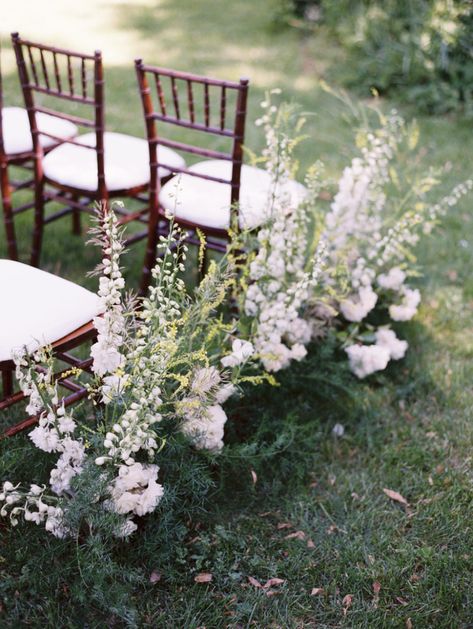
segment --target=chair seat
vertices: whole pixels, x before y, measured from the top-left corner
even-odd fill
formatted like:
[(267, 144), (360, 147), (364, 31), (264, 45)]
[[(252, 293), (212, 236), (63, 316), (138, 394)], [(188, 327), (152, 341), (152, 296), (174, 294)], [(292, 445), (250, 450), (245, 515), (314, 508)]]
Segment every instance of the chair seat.
[(100, 312), (99, 297), (82, 287), (52, 274), (18, 262), (0, 259), (0, 293), (2, 297), (2, 304), (0, 308), (0, 362), (10, 360), (12, 356), (12, 350), (26, 346), (29, 351), (33, 351), (39, 347), (55, 342), (89, 322)]
[[(28, 116), (25, 109), (17, 107), (7, 107), (2, 109), (2, 117), (4, 148), (6, 154), (11, 156), (33, 151), (33, 145)], [(77, 134), (78, 130), (75, 124), (68, 121), (49, 115), (39, 112), (37, 116), (38, 129), (64, 139), (72, 138)], [(44, 149), (57, 144), (57, 141), (47, 136), (42, 135), (40, 140)]]
[[(189, 174), (182, 174), (171, 179), (161, 189), (159, 199), (163, 208), (176, 215), (177, 218), (196, 225), (218, 230), (227, 230), (230, 225), (230, 186), (223, 183), (202, 179)], [(272, 189), (271, 176), (264, 170), (243, 164), (241, 174), (239, 214), (240, 229), (250, 229), (258, 227), (269, 218), (270, 207), (268, 200)], [(230, 161), (216, 160), (205, 160), (192, 166), (187, 170), (230, 180), (232, 165)], [(306, 187), (295, 181), (290, 181), (286, 184), (279, 186), (279, 192), (288, 194), (292, 204), (297, 205), (307, 194)]]
[[(146, 140), (136, 137), (107, 131), (104, 136), (105, 172), (106, 187), (110, 192), (128, 189), (148, 185), (150, 177), (148, 144)], [(43, 168), (45, 176), (49, 179), (61, 185), (88, 191), (96, 191), (98, 187), (97, 162), (97, 153), (93, 150), (70, 144), (63, 144), (50, 152), (43, 160)], [(163, 157), (169, 165), (181, 168), (185, 166), (183, 158), (175, 152), (165, 147), (160, 147)], [(95, 146), (96, 140), (95, 132), (78, 136), (75, 141), (86, 146)], [(160, 177), (168, 176), (171, 172), (163, 168), (160, 172)]]

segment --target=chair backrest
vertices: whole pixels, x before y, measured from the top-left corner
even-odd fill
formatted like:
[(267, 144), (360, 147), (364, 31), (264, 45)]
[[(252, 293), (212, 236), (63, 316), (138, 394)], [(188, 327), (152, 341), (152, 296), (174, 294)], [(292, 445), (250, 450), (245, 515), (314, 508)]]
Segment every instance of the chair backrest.
[(3, 162), (6, 156), (5, 155), (3, 135), (3, 84), (2, 73), (1, 60), (2, 52), (1, 41), (0, 43), (0, 163), (4, 163)]
[[(144, 113), (150, 153), (151, 178), (150, 187), (150, 199), (152, 204), (157, 202), (159, 188), (158, 165), (173, 172), (183, 173), (229, 185), (230, 205), (235, 206), (239, 199), (248, 88), (249, 79), (242, 79), (238, 82), (230, 82), (143, 64), (142, 59), (136, 59), (135, 64)], [(232, 164), (230, 180), (171, 166), (159, 158), (158, 144), (172, 149), (207, 159), (228, 160)], [(168, 137), (163, 132), (163, 125), (172, 125), (197, 132), (226, 139), (230, 146), (227, 152), (202, 147), (202, 142), (194, 143), (177, 141)]]
[[(94, 150), (97, 156), (98, 194), (100, 199), (107, 199), (105, 181), (104, 156), (104, 128), (105, 124), (104, 105), (104, 88), (102, 58), (100, 50), (91, 55), (83, 54), (22, 39), (18, 33), (12, 33), (12, 40), (17, 62), (20, 81), (29, 118), (33, 140), (33, 147), (36, 160), (40, 162), (43, 154), (40, 139), (41, 134), (61, 143), (65, 142)], [(64, 139), (38, 129), (37, 116), (38, 111), (68, 121), (95, 133), (95, 146), (88, 146), (77, 142), (74, 138)], [(56, 99), (82, 106), (80, 116), (40, 105), (37, 98), (40, 94), (48, 98), (48, 104)]]

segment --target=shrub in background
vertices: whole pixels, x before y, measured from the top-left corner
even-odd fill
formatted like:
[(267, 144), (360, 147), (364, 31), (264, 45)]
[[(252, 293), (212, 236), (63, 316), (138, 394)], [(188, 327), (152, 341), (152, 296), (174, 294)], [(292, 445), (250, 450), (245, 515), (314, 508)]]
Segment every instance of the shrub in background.
[(308, 23), (322, 21), (334, 32), (341, 43), (353, 56), (354, 62), (350, 67), (350, 73), (343, 78), (347, 85), (365, 90), (374, 88), (381, 93), (393, 92), (416, 105), (420, 111), (431, 113), (443, 113), (454, 110), (462, 110), (469, 115), (473, 115), (473, 5), (467, 0), (342, 0), (335, 2), (331, 0), (292, 0), (291, 7), (294, 14)]

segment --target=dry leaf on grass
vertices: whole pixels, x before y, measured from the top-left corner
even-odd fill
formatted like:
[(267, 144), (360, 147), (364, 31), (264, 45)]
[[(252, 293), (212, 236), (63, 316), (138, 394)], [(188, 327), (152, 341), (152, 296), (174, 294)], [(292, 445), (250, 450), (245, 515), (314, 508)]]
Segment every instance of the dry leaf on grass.
[(383, 492), (392, 500), (404, 505), (407, 506), (409, 505), (408, 501), (398, 492), (390, 489), (384, 488), (383, 487)]
[(210, 573), (201, 573), (197, 575), (196, 575), (194, 579), (195, 583), (208, 583), (212, 581), (213, 575)]
[(381, 589), (381, 585), (378, 581), (374, 581), (372, 585), (373, 591), (373, 607), (377, 609), (379, 602), (379, 593)]
[(257, 481), (257, 475), (255, 471), (253, 470), (251, 470), (251, 474), (253, 483), (255, 485)]
[(149, 580), (150, 583), (156, 583), (160, 581), (161, 579), (161, 575), (160, 573), (156, 571), (152, 571)]
[(315, 549), (315, 543), (311, 540), (313, 539), (308, 539), (307, 544), (307, 548), (313, 549), (314, 547)]
[(285, 583), (285, 579), (277, 578), (270, 578), (263, 586), (264, 589)]
[(304, 540), (306, 536), (304, 532), (302, 531), (296, 531), (285, 536), (285, 539), (295, 539)]
[(257, 588), (261, 588), (261, 590), (263, 586), (261, 584), (257, 579), (251, 576), (248, 576), (248, 580), (250, 584)]
[(279, 530), (290, 528), (294, 527), (293, 526), (290, 522), (281, 522), (283, 523), (278, 523), (277, 528)]
[(311, 596), (321, 595), (324, 594), (324, 589), (320, 587), (315, 587), (317, 588), (312, 588), (311, 592)]
[(349, 608), (352, 604), (353, 599), (353, 595), (349, 594), (346, 594), (342, 600), (343, 610), (343, 614), (345, 617)]

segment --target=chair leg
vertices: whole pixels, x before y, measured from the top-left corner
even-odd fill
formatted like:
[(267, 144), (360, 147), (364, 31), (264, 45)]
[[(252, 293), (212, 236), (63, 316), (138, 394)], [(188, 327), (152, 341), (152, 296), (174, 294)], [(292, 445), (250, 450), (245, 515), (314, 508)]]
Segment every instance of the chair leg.
[[(81, 212), (79, 208), (73, 207), (72, 210), (72, 231), (74, 235), (81, 235), (82, 230), (81, 225)], [(80, 201), (78, 195), (71, 195), (72, 201), (76, 202)]]
[(43, 236), (44, 224), (44, 182), (36, 182), (35, 189), (35, 213), (33, 234), (33, 238), (31, 258), (31, 266), (39, 266)]
[(13, 213), (11, 197), (12, 191), (8, 176), (8, 165), (6, 161), (1, 164), (0, 182), (4, 223), (6, 235), (8, 254), (11, 260), (18, 260), (18, 253), (13, 218)]
[(6, 398), (12, 395), (13, 391), (13, 379), (11, 370), (2, 370), (2, 378), (3, 398)]
[(139, 293), (142, 297), (146, 295), (151, 281), (151, 271), (155, 265), (156, 261), (156, 253), (158, 240), (159, 222), (159, 218), (156, 214), (152, 216), (150, 212), (149, 220), (148, 235), (143, 268)]

